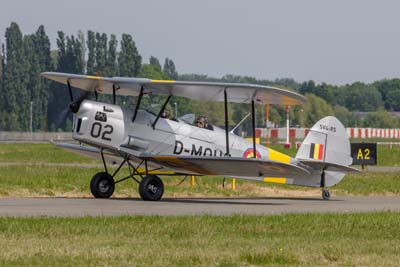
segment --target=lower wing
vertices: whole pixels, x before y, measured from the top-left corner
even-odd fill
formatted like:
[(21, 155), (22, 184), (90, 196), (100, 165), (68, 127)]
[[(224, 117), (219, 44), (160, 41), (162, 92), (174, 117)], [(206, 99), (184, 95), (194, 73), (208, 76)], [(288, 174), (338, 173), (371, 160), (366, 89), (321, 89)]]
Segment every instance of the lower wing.
[(292, 177), (309, 175), (310, 173), (307, 169), (294, 165), (279, 162), (260, 159), (248, 158), (226, 157), (199, 157), (177, 156), (151, 156), (146, 159), (179, 171), (180, 173), (185, 171), (200, 175), (217, 175), (237, 177)]

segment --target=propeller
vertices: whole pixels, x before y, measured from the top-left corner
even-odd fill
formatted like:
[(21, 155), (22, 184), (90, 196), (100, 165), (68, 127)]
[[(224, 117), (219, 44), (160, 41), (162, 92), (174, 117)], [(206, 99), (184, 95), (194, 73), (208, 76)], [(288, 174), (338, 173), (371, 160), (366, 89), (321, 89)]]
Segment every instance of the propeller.
[(73, 113), (74, 114), (78, 112), (81, 104), (88, 96), (89, 95), (89, 91), (85, 91), (84, 93), (81, 93), (77, 100), (75, 100), (69, 103), (68, 107), (61, 112), (57, 121), (58, 121), (57, 126), (55, 127), (59, 128), (63, 125), (71, 113)]
[(84, 93), (81, 93), (77, 100), (73, 101), (69, 104), (69, 110), (73, 113), (77, 113), (79, 110), (80, 106), (83, 101), (84, 100), (88, 97), (89, 93), (89, 91), (84, 91)]

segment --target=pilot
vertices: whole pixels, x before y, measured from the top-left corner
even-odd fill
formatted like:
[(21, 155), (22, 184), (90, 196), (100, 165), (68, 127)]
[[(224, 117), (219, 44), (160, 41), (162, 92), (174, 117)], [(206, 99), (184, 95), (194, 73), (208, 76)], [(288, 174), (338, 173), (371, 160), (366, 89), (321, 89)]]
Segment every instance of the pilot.
[(206, 117), (202, 115), (200, 116), (196, 119), (196, 126), (200, 128), (206, 128), (208, 124), (208, 121), (207, 117)]
[(162, 118), (169, 119), (171, 114), (168, 110), (164, 110), (161, 115)]

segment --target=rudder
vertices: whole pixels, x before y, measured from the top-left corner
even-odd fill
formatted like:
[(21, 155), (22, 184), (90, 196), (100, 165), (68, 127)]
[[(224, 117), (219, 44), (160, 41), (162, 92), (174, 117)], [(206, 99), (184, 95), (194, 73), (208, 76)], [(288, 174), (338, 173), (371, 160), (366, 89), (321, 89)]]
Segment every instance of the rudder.
[[(297, 182), (295, 178), (294, 184), (314, 186), (318, 185), (317, 180), (321, 180), (319, 187), (328, 187), (336, 184), (343, 179), (345, 173), (355, 169), (347, 168), (352, 162), (350, 150), (350, 142), (345, 128), (341, 122), (336, 118), (332, 116), (328, 116), (318, 121), (310, 130), (307, 136), (301, 145), (296, 155), (297, 160), (311, 168), (315, 174), (308, 182), (306, 179), (299, 179)], [(325, 174), (324, 180), (320, 178), (323, 171)]]

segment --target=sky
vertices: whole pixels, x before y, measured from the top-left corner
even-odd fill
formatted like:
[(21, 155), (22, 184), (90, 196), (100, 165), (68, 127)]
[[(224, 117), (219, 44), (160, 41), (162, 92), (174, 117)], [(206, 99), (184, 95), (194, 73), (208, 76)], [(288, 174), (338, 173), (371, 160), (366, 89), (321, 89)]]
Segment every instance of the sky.
[(52, 41), (52, 49), (56, 49), (55, 41), (58, 29), (75, 36), (79, 29), (83, 31), (91, 30), (116, 35), (119, 40), (122, 33), (132, 34), (141, 55), (146, 63), (151, 55), (156, 56), (162, 64), (166, 56), (173, 59), (180, 74), (189, 73), (204, 74), (215, 77), (221, 77), (226, 74), (245, 75), (262, 79), (293, 78), (300, 82), (310, 80), (340, 85), (357, 81), (370, 82), (386, 78), (400, 78), (400, 1), (342, 0), (329, 1), (319, 0), (250, 0), (246, 1), (232, 0), (171, 0), (165, 1), (107, 0), (37, 0), (33, 1), (11, 0), (0, 0), (0, 42), (4, 42), (5, 29), (13, 22), (17, 22), (24, 34), (34, 33), (42, 23)]

